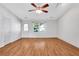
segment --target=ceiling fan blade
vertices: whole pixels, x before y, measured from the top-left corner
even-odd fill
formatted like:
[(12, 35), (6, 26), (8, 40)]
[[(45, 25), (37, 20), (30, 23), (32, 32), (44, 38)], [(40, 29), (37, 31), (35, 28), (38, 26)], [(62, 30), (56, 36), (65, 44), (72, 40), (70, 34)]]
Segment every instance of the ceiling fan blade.
[(46, 4), (41, 7), (44, 8), (45, 8), (49, 6), (50, 5)]
[(43, 12), (48, 13), (48, 11), (46, 10), (42, 10)]
[(36, 10), (27, 10), (30, 12), (34, 11)]
[(33, 3), (30, 4), (36, 8), (37, 6)]

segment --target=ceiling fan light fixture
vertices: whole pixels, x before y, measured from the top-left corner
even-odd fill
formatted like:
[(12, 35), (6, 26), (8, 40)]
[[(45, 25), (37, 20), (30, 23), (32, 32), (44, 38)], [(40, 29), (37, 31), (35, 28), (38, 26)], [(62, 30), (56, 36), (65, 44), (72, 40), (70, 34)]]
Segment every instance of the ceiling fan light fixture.
[(40, 10), (36, 10), (36, 13), (41, 14), (43, 12)]

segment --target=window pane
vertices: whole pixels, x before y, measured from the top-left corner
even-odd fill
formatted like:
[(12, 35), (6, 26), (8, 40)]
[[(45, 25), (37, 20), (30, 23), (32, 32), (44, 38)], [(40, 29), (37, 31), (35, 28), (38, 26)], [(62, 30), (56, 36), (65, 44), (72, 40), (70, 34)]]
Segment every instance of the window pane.
[(24, 24), (24, 31), (28, 31), (28, 24)]
[(44, 24), (39, 27), (39, 31), (45, 31), (45, 25)]

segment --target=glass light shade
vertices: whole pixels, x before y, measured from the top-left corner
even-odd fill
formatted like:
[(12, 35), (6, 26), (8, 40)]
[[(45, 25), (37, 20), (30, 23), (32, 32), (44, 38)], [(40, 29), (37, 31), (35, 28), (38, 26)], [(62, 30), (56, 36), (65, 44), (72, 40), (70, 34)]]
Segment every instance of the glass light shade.
[(40, 10), (36, 10), (36, 13), (41, 14), (43, 12)]

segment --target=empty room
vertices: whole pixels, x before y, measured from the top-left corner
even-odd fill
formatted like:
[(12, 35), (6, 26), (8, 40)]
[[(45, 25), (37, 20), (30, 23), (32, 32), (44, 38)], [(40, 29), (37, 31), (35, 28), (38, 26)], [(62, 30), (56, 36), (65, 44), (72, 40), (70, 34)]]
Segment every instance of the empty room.
[(79, 3), (0, 3), (0, 56), (79, 56)]

